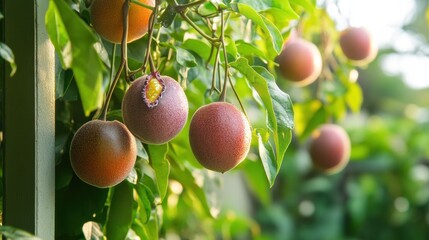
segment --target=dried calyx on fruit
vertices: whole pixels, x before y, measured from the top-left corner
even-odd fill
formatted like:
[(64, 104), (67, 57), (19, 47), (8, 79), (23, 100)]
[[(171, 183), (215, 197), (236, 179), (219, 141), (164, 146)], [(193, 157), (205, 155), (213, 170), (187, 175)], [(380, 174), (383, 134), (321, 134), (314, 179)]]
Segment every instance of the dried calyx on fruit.
[(147, 75), (145, 78), (143, 85), (142, 94), (143, 100), (149, 109), (157, 106), (158, 105), (161, 98), (166, 89), (165, 83), (164, 82), (159, 73), (160, 72), (154, 72), (152, 73)]

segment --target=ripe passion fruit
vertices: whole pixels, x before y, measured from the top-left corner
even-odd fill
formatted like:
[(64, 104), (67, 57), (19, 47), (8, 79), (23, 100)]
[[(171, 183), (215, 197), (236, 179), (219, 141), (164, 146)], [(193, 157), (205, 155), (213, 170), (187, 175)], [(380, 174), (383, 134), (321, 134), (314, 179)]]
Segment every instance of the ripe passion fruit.
[(124, 123), (133, 134), (144, 143), (151, 144), (163, 144), (174, 138), (183, 128), (186, 122), (188, 114), (188, 102), (185, 94), (181, 86), (173, 78), (166, 76), (160, 76), (156, 77), (157, 73), (143, 76), (135, 80), (125, 94), (122, 104), (122, 112)]
[[(123, 31), (123, 4), (125, 0), (93, 0), (90, 10), (91, 23), (97, 33), (98, 33), (105, 39), (113, 43), (121, 43)], [(143, 7), (133, 3), (130, 3), (128, 19), (128, 31), (127, 42), (132, 42), (142, 37), (148, 30), (149, 20), (152, 10)], [(142, 3), (153, 7), (155, 4), (154, 0), (138, 0)]]
[(219, 172), (225, 172), (233, 168), (241, 162), (246, 156), (250, 149), (251, 137), (251, 129), (249, 123), (244, 114), (233, 105), (225, 102), (216, 102), (204, 106), (198, 109), (193, 116), (190, 124), (189, 139), (192, 151), (194, 155), (201, 165), (208, 169)]
[(78, 177), (83, 181), (91, 185), (101, 188), (107, 188), (118, 184), (126, 178), (132, 169), (135, 163), (137, 155), (137, 150), (134, 136), (129, 132), (125, 125), (117, 121), (111, 121), (93, 120), (86, 123), (79, 128), (72, 139), (70, 150), (70, 154), (71, 166)]
[(315, 167), (326, 173), (335, 173), (343, 169), (348, 162), (350, 157), (351, 144), (349, 137), (343, 128), (337, 125), (331, 124), (324, 124), (319, 128), (314, 131), (311, 137), (309, 148), (310, 156)]

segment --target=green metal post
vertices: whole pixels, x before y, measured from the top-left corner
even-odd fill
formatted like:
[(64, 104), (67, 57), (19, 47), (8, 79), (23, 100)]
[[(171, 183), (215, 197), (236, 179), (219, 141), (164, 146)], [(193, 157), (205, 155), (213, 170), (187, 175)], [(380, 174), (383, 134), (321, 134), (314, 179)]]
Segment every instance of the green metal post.
[(12, 0), (4, 0), (4, 30), (5, 42), (14, 52), (18, 69), (13, 77), (8, 76), (9, 71), (5, 71), (5, 85), (4, 143), (4, 193), (3, 224), (27, 230), (46, 240), (54, 239), (55, 176), (55, 58), (53, 47), (49, 41), (45, 28), (44, 17), (49, 1), (45, 0), (22, 1)]

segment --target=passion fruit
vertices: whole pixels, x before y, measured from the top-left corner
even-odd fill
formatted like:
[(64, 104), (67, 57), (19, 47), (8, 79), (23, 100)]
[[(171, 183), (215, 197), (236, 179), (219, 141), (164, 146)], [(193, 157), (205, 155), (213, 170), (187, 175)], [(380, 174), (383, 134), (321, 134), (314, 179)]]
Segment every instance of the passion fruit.
[(137, 155), (137, 151), (135, 138), (128, 130), (125, 125), (117, 121), (111, 121), (93, 120), (86, 123), (79, 128), (72, 139), (70, 150), (70, 157), (72, 169), (81, 180), (91, 185), (101, 188), (111, 187), (120, 183), (126, 178), (132, 169), (135, 163)]
[(151, 144), (163, 144), (173, 139), (183, 128), (186, 122), (188, 114), (188, 102), (185, 94), (182, 88), (177, 81), (170, 77), (166, 76), (161, 76), (157, 77), (151, 74), (143, 76), (135, 80), (125, 94), (122, 104), (122, 112), (124, 123), (133, 134), (144, 143)]
[(208, 169), (219, 172), (225, 172), (237, 166), (247, 155), (250, 148), (251, 138), (251, 129), (249, 123), (244, 114), (233, 105), (225, 102), (216, 102), (204, 106), (198, 109), (193, 116), (190, 124), (189, 139), (192, 151), (194, 155), (201, 165)]
[(335, 173), (343, 169), (348, 162), (350, 155), (351, 145), (349, 137), (343, 128), (337, 125), (333, 124), (324, 124), (313, 132), (310, 142), (309, 149), (310, 156), (315, 167), (326, 173)]

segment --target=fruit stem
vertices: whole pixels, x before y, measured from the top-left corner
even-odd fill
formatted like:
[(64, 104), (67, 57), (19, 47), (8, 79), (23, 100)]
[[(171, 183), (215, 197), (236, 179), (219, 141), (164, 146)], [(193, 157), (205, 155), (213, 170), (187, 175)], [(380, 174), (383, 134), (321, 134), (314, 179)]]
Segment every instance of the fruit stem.
[(120, 76), (126, 64), (127, 54), (127, 46), (128, 24), (128, 16), (129, 10), (130, 0), (126, 0), (123, 4), (123, 29), (121, 45), (121, 61), (120, 65), (112, 82), (112, 84), (109, 90), (105, 101), (102, 107), (101, 114), (99, 118), (101, 120), (106, 120), (107, 112), (108, 107), (113, 94), (115, 88), (120, 78)]
[[(154, 26), (156, 22), (156, 17), (158, 13), (159, 5), (160, 4), (159, 0), (156, 0), (155, 7), (155, 8), (150, 17), (149, 23), (149, 27), (148, 32), (149, 33), (148, 44), (146, 51), (146, 55), (145, 64), (147, 64), (147, 60), (149, 61), (150, 71), (152, 74), (156, 72), (157, 71), (153, 60), (151, 52), (153, 35)], [(145, 65), (143, 69), (147, 68), (146, 67)]]
[(141, 2), (137, 0), (131, 0), (131, 2), (142, 7), (152, 10), (154, 10), (154, 7), (151, 6)]
[(227, 84), (229, 75), (229, 69), (227, 55), (225, 40), (224, 38), (225, 22), (223, 10), (221, 12), (221, 34), (220, 38), (222, 45), (224, 57), (224, 67), (225, 71), (224, 82), (221, 94), (219, 100), (220, 101), (224, 102), (226, 97)]
[(234, 94), (235, 95), (238, 102), (246, 118), (249, 119), (247, 113), (241, 100), (238, 94), (238, 93), (233, 85), (232, 80), (228, 75), (228, 79), (232, 90), (233, 90)]
[(152, 12), (149, 19), (148, 32), (148, 41), (146, 49), (146, 53), (144, 61), (141, 67), (135, 71), (132, 72), (135, 73), (139, 71), (145, 71), (147, 67), (147, 66), (148, 61), (150, 65), (150, 69), (151, 73), (156, 71), (154, 63), (151, 54), (151, 49), (153, 37), (153, 31), (155, 23), (155, 19), (158, 13), (159, 5), (160, 4), (158, 0), (156, 0), (155, 3), (155, 7)]
[(218, 47), (216, 52), (214, 66), (213, 65), (212, 82), (210, 92), (211, 95), (213, 91), (216, 91), (219, 95), (220, 93), (220, 92), (218, 88), (216, 86), (216, 76), (217, 70), (219, 66), (219, 62), (220, 48)]

